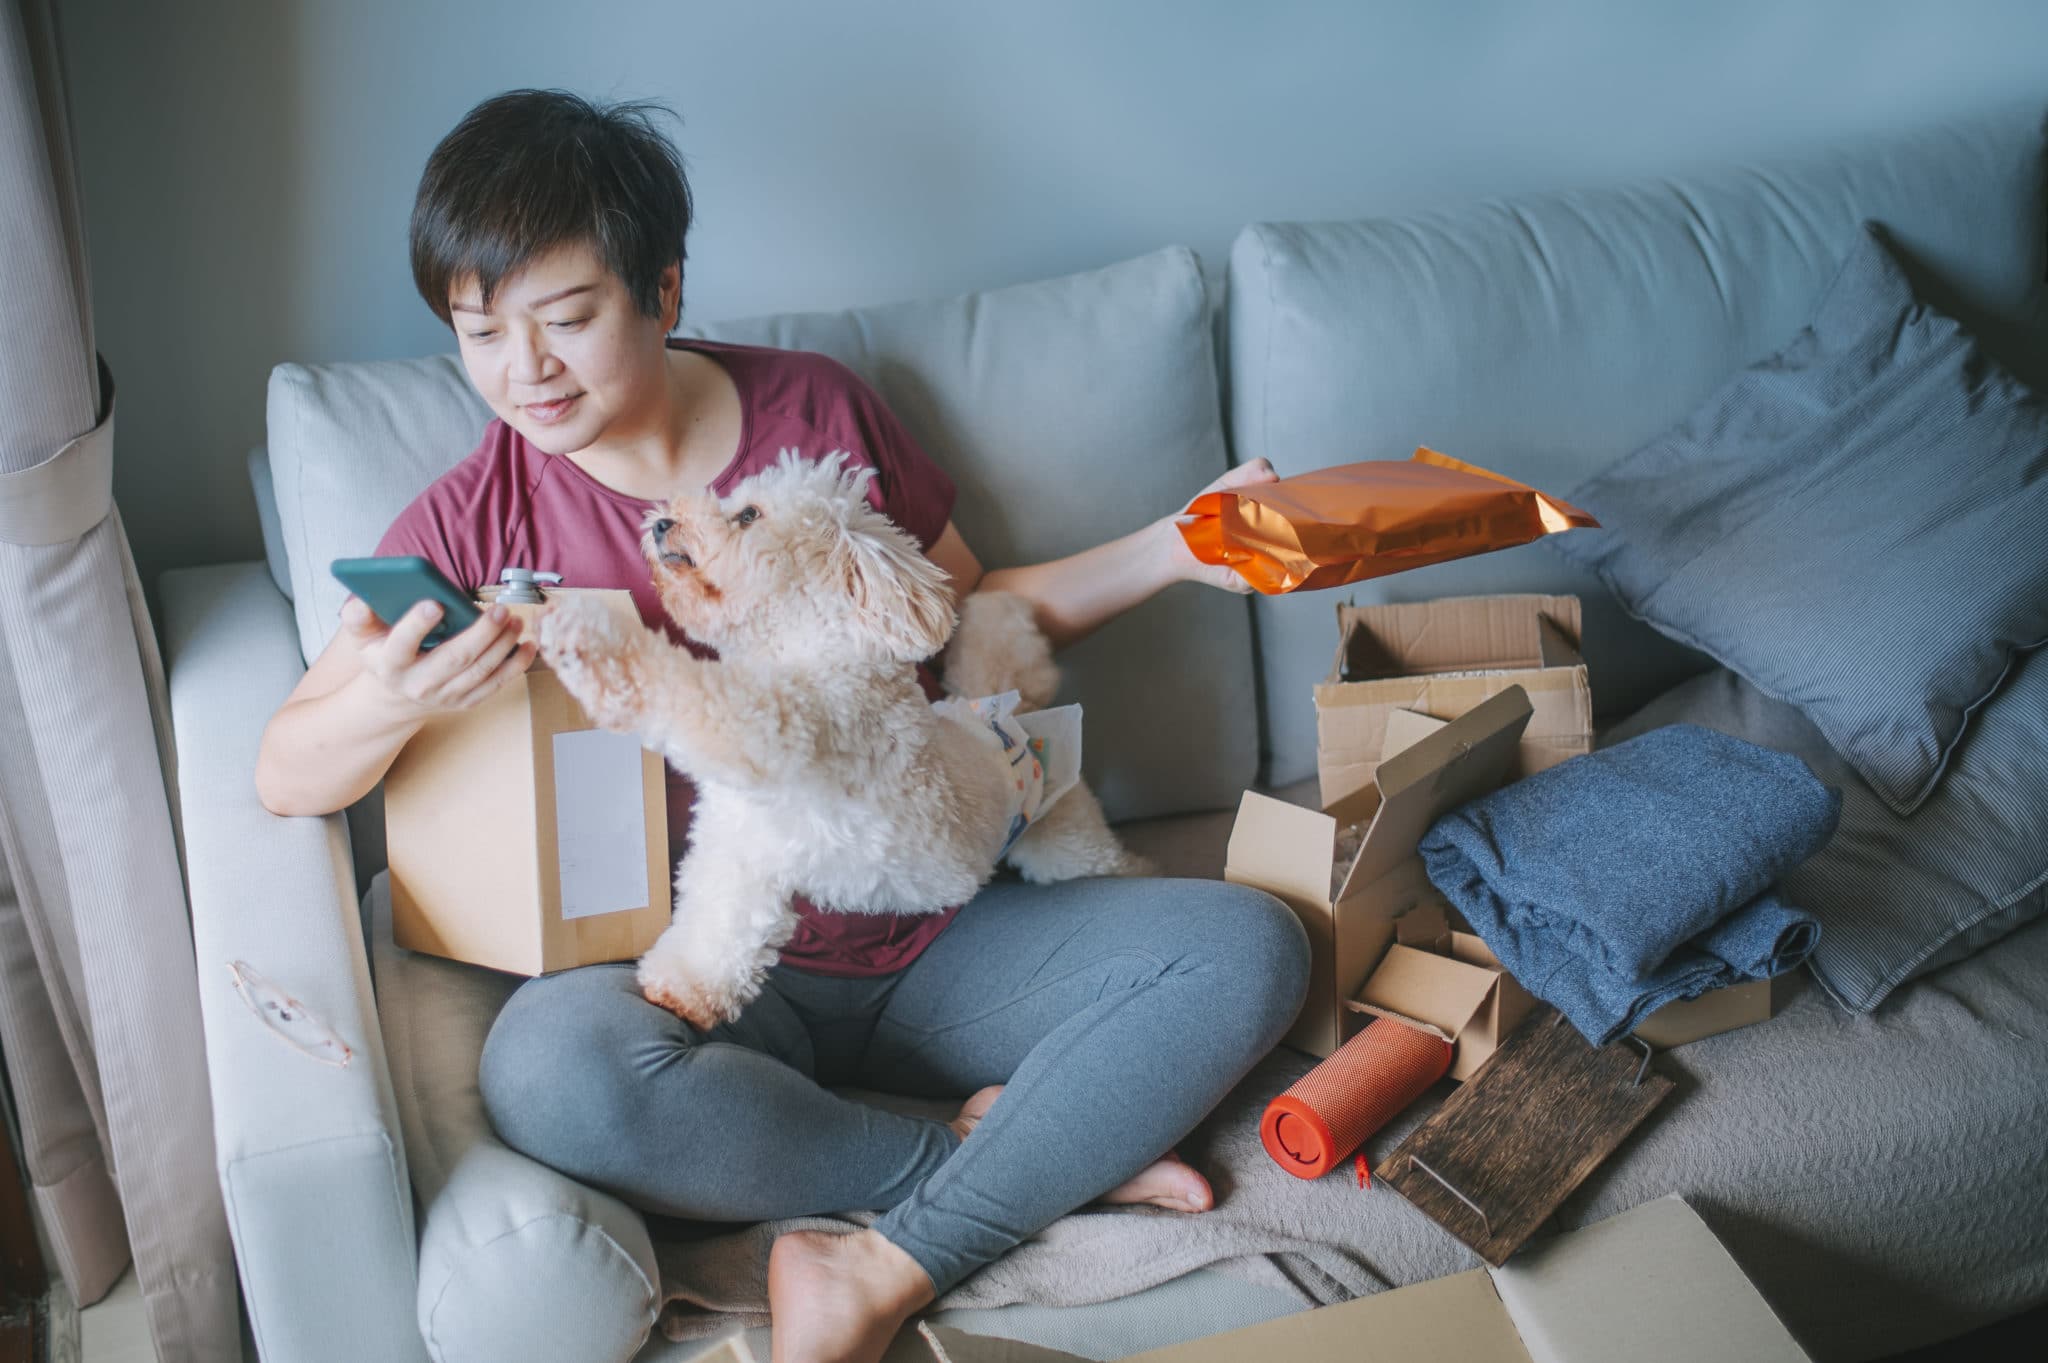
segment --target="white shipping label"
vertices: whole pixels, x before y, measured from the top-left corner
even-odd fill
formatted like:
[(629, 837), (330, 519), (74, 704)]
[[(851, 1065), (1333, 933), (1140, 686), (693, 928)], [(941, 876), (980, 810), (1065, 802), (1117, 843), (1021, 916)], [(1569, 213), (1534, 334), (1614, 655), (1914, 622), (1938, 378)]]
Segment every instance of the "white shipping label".
[(642, 747), (634, 737), (593, 729), (553, 735), (555, 809), (562, 918), (572, 919), (643, 907), (650, 902), (642, 797)]

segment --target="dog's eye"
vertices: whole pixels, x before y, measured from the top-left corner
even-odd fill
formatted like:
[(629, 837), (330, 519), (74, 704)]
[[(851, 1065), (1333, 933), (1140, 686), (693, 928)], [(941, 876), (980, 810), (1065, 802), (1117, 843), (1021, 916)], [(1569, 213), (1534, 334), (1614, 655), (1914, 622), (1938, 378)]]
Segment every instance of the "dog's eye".
[(736, 524), (743, 527), (751, 524), (760, 517), (760, 513), (754, 505), (747, 505), (740, 510), (735, 517)]

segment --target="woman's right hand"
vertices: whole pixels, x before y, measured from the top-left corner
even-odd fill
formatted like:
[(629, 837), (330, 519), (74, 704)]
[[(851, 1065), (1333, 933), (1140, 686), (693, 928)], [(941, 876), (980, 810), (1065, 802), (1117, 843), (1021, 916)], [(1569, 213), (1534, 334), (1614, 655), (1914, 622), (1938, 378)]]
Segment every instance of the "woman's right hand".
[(395, 706), (413, 717), (473, 708), (529, 668), (537, 651), (533, 642), (520, 643), (521, 621), (502, 606), (489, 607), (471, 626), (423, 653), (418, 646), (443, 615), (440, 606), (428, 600), (417, 603), (393, 624), (385, 625), (361, 599), (351, 597), (341, 612), (341, 627), (358, 652), (364, 671), (374, 676)]

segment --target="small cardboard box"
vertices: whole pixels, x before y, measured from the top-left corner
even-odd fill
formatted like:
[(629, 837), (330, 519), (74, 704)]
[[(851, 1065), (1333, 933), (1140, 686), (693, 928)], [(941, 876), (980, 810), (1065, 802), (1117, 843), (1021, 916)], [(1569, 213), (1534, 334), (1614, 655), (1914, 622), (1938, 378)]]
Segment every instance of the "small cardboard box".
[(1593, 733), (1592, 703), (1585, 664), (1579, 654), (1580, 604), (1575, 596), (1504, 595), (1445, 599), (1418, 603), (1338, 607), (1339, 646), (1330, 677), (1315, 688), (1321, 801), (1325, 809), (1370, 786), (1374, 769), (1385, 755), (1388, 715), (1410, 710), (1449, 721), (1510, 686), (1522, 686), (1533, 707), (1508, 778), (1527, 775), (1591, 749)]
[(1395, 920), (1395, 940), (1347, 1008), (1424, 1024), (1455, 1044), (1449, 1079), (1467, 1080), (1532, 1010), (1536, 1002), (1503, 968), (1479, 936), (1454, 929), (1449, 914), (1441, 903), (1424, 902)]
[(1674, 1001), (1656, 1010), (1637, 1024), (1633, 1034), (1654, 1047), (1666, 1049), (1769, 1019), (1775, 1011), (1778, 995), (1788, 975), (1731, 985), (1690, 1000)]
[[(1311, 946), (1312, 970), (1306, 1001), (1285, 1043), (1327, 1057), (1370, 1019), (1349, 1005), (1395, 945), (1396, 920), (1412, 909), (1443, 905), (1415, 850), (1424, 832), (1445, 812), (1500, 785), (1532, 709), (1523, 688), (1512, 684), (1450, 723), (1442, 724), (1377, 764), (1372, 783), (1320, 813), (1247, 790), (1228, 843), (1225, 879), (1265, 890), (1288, 903), (1305, 925)], [(1408, 1006), (1447, 1016), (1474, 992), (1469, 1018), (1498, 1016), (1499, 990), (1480, 990), (1482, 969), (1442, 957), (1445, 969), (1412, 962), (1427, 984), (1463, 985), (1465, 992), (1422, 1001), (1404, 993)], [(1461, 1029), (1456, 1064), (1492, 1050), (1476, 1032), (1468, 1039)], [(1396, 722), (1397, 740), (1404, 741), (1432, 721), (1419, 716)], [(1343, 856), (1339, 839), (1363, 826), (1355, 854)]]
[[(528, 976), (585, 964), (636, 958), (671, 922), (670, 876), (664, 762), (630, 737), (599, 730), (541, 660), (530, 669), (473, 710), (434, 717), (407, 742), (385, 776), (385, 811), (394, 940), (402, 947)], [(628, 591), (588, 591), (641, 627)], [(530, 620), (541, 606), (507, 606)]]
[[(1426, 1358), (1482, 1363), (1806, 1363), (1807, 1356), (1706, 1224), (1684, 1201), (1673, 1194), (1530, 1247), (1502, 1268), (1476, 1269), (1129, 1356), (1131, 1363), (1399, 1363)], [(977, 1335), (928, 1322), (919, 1326), (938, 1363), (1080, 1363), (1072, 1354), (1020, 1341)], [(751, 1359), (741, 1343), (725, 1358)]]

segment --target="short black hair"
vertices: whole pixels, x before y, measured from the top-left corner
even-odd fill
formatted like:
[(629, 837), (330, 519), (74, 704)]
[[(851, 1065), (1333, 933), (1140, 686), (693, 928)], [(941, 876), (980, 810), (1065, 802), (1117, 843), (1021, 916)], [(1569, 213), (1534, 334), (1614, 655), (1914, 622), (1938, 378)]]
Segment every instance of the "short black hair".
[(536, 258), (563, 245), (586, 243), (621, 280), (644, 316), (660, 316), (659, 276), (672, 263), (681, 271), (693, 205), (680, 154), (655, 123), (655, 115), (674, 113), (654, 100), (597, 105), (569, 91), (520, 89), (493, 96), (474, 107), (431, 153), (422, 174), (410, 222), (410, 256), (416, 287), (436, 316), (452, 326), (449, 291), (457, 280), (475, 275), (487, 310), (501, 281)]

